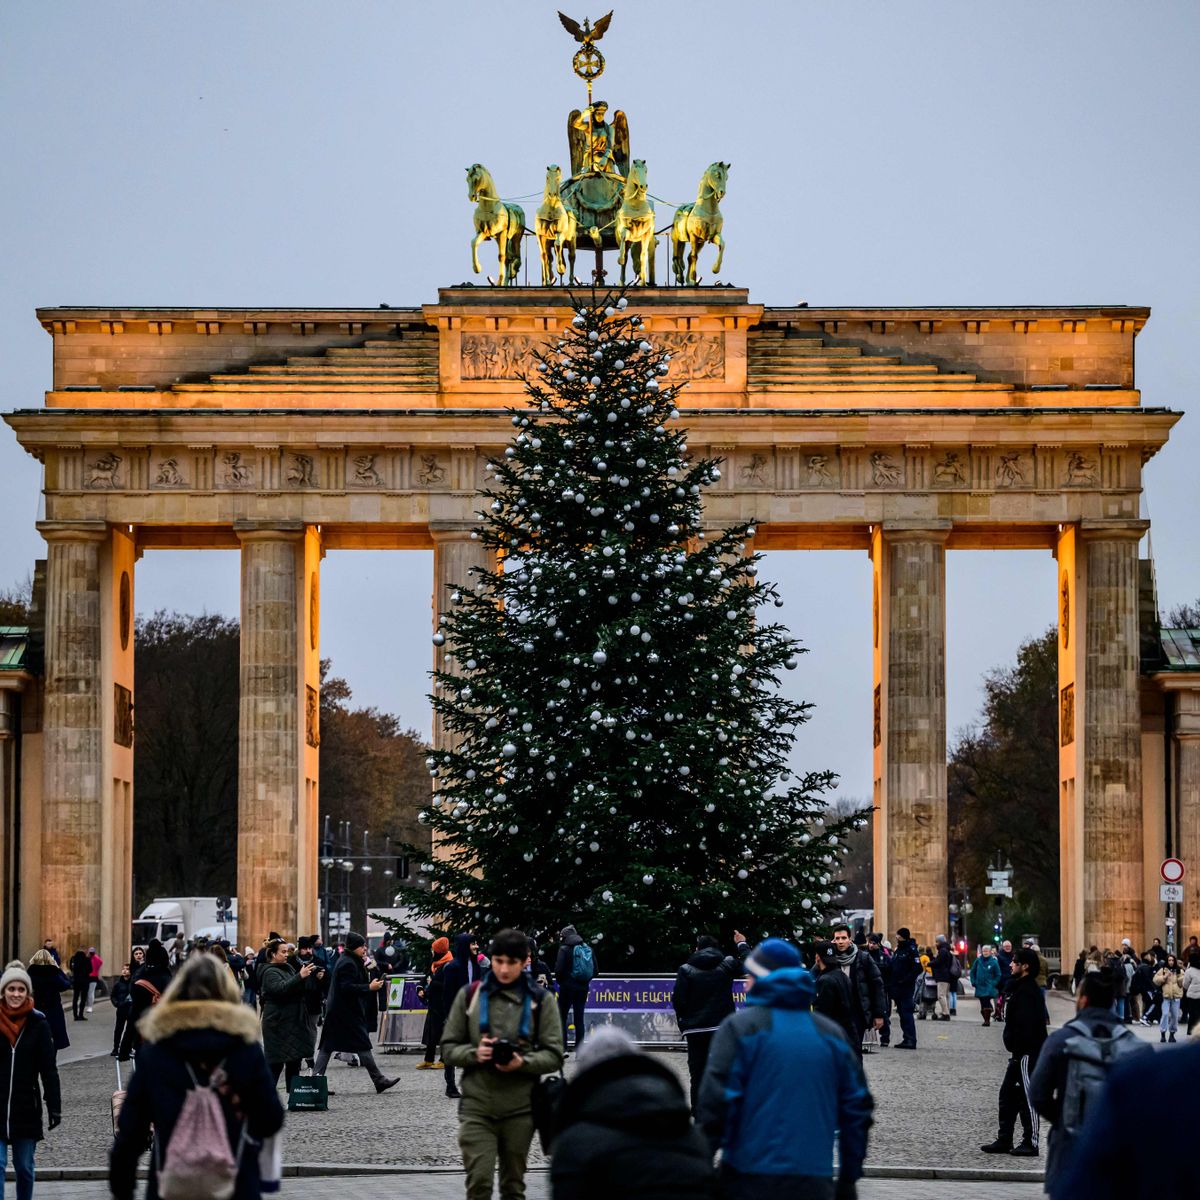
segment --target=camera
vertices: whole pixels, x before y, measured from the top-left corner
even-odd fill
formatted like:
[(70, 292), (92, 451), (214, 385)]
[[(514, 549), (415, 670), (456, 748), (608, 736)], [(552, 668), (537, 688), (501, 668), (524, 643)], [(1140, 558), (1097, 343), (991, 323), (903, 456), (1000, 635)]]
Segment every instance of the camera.
[(518, 1044), (510, 1040), (501, 1038), (494, 1041), (492, 1045), (492, 1062), (497, 1066), (507, 1066), (519, 1052)]

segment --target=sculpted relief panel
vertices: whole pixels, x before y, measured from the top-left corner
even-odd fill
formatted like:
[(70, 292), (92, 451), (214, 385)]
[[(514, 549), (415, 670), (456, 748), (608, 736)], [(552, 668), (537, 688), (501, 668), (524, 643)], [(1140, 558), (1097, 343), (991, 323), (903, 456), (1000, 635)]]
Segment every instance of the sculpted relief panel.
[(532, 368), (532, 353), (540, 343), (531, 336), (520, 334), (463, 333), (461, 339), (460, 368), (462, 380), (518, 380), (521, 373)]
[(719, 333), (685, 332), (655, 332), (654, 338), (662, 348), (670, 353), (671, 361), (667, 379), (672, 381), (683, 380), (724, 380), (725, 374), (724, 337)]

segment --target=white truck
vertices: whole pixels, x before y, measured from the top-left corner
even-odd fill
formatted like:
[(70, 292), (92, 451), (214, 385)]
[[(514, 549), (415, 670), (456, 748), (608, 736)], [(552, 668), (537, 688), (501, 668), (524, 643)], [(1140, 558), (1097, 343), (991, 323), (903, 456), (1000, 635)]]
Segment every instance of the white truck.
[(236, 897), (174, 897), (170, 898), (155, 898), (132, 923), (132, 946), (145, 948), (154, 937), (165, 944), (181, 933), (189, 941), (200, 935), (212, 938), (226, 938), (233, 944), (237, 943)]

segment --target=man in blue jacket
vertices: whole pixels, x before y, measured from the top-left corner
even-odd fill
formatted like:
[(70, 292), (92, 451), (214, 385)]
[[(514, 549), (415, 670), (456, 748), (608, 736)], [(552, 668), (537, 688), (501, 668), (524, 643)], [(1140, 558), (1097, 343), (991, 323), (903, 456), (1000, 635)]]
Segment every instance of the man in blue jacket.
[[(810, 1011), (816, 988), (794, 945), (773, 937), (761, 943), (747, 959), (746, 1007), (723, 1020), (716, 1034), (701, 1088), (697, 1121), (722, 1154), (724, 1195), (731, 1200), (853, 1200), (865, 1155), (873, 1102), (856, 1055), (837, 1024)], [(833, 1174), (834, 1137), (839, 1143), (840, 1170), (835, 1189)]]

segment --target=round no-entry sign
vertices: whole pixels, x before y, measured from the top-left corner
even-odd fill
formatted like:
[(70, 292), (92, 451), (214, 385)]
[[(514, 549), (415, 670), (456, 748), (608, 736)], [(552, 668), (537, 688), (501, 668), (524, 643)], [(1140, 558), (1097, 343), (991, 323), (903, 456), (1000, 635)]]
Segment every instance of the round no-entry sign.
[(1167, 858), (1162, 863), (1160, 869), (1161, 878), (1168, 883), (1179, 883), (1183, 879), (1185, 871), (1184, 864), (1177, 858)]

